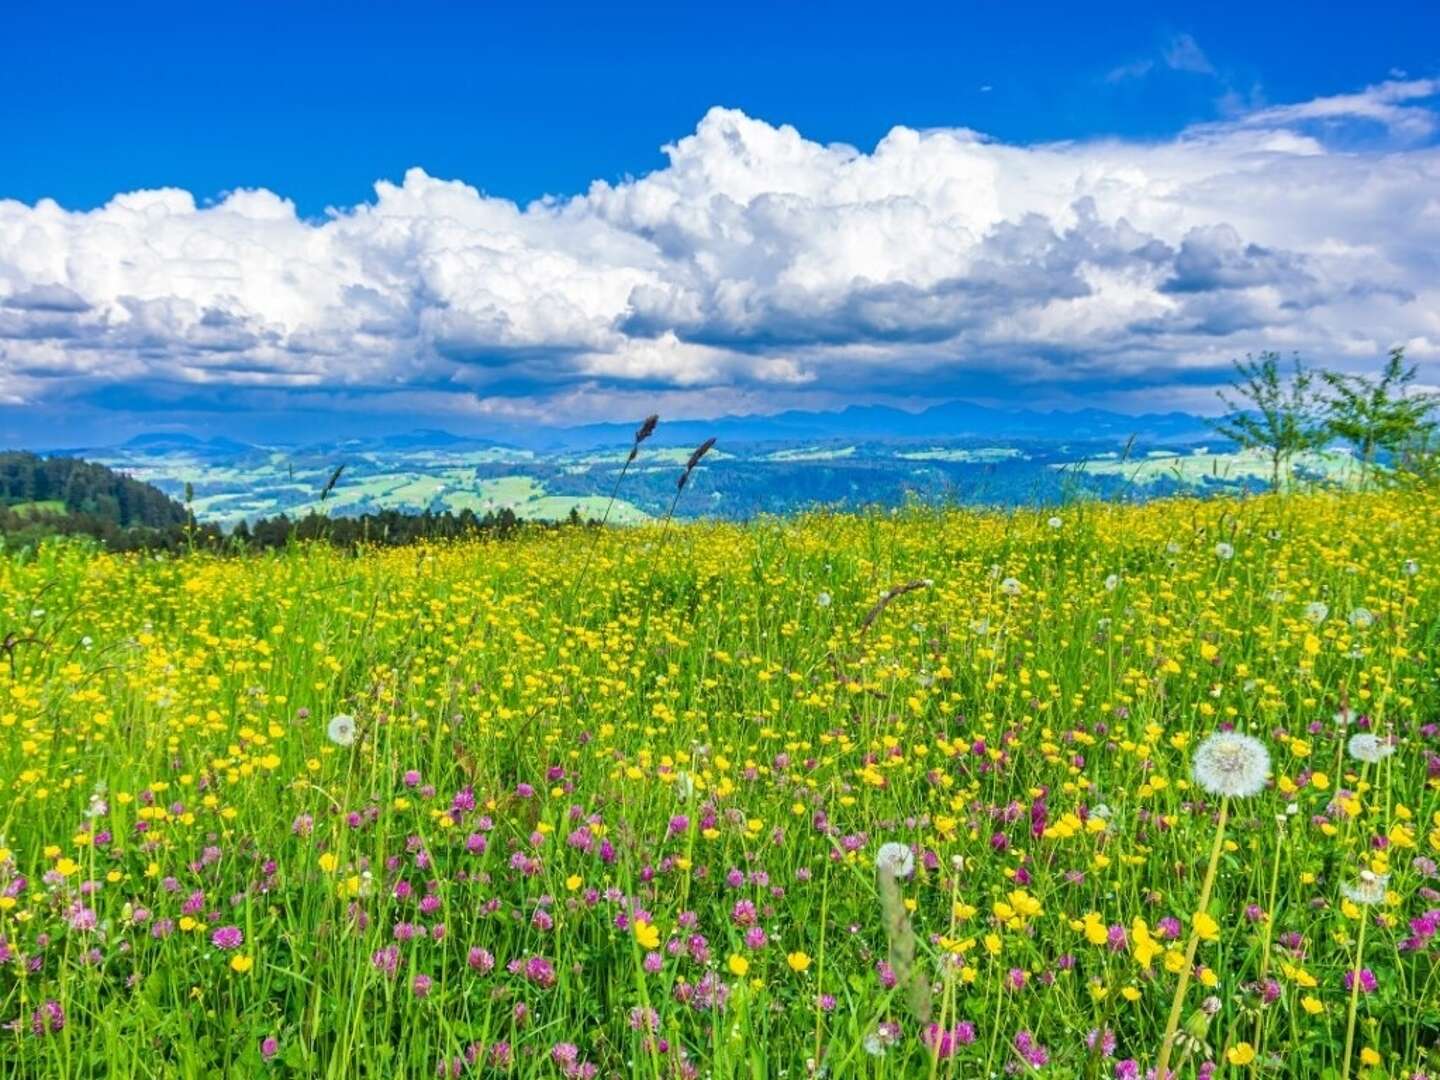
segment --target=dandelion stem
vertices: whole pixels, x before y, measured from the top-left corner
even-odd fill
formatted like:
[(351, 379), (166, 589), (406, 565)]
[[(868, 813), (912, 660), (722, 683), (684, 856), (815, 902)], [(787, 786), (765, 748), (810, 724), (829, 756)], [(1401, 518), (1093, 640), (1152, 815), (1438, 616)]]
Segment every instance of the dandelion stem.
[[(1167, 1080), (1169, 1062), (1184, 1005), (1184, 1000), (1200, 938), (1193, 915), (1185, 956), (1184, 967), (1180, 970), (1155, 1072), (1156, 1080)], [(1223, 797), (1206, 874), (1203, 883), (1197, 913), (1207, 910), (1222, 848), (1228, 815), (1229, 797)]]
[[(1277, 821), (1277, 854), (1273, 860), (1270, 886), (1265, 915), (1265, 930), (1260, 964), (1259, 979), (1262, 995), (1271, 960), (1271, 950), (1276, 912), (1276, 902), (1280, 861), (1279, 852), (1285, 850), (1285, 831), (1286, 819), (1282, 814)], [(1257, 1054), (1263, 1052), (1265, 1012), (1257, 1014), (1255, 1034), (1255, 1043)]]
[(1348, 1012), (1346, 1036), (1341, 1080), (1348, 1080), (1350, 1072), (1362, 971), (1364, 943), (1368, 920), (1362, 909), (1352, 972), (1352, 980)]

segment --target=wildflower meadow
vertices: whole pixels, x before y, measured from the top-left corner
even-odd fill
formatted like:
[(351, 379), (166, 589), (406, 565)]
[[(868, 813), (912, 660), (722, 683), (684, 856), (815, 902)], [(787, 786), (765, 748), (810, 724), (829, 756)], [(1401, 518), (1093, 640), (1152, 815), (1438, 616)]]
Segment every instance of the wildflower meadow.
[(22, 1077), (992, 1077), (1428, 1077), (1440, 1071), (1440, 495), (1417, 490), (1099, 505), (1009, 513), (918, 508), (752, 522), (522, 531), (515, 537), (346, 553), (317, 543), (261, 554), (119, 555), (62, 539), (0, 558), (0, 1076)]

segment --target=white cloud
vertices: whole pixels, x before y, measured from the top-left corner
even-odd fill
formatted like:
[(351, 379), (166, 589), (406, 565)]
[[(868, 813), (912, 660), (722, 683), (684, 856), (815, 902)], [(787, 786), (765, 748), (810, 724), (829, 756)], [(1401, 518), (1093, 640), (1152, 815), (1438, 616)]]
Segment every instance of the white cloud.
[(1174, 70), (1198, 74), (1215, 74), (1215, 68), (1192, 34), (1182, 33), (1175, 36), (1165, 48), (1163, 56), (1168, 67)]
[[(1426, 141), (1435, 130), (1436, 80), (1394, 80), (1351, 94), (1258, 109), (1154, 143), (1106, 139), (1033, 146), (1005, 145), (968, 130), (894, 130), (870, 151), (812, 142), (797, 131), (718, 108), (667, 149), (668, 166), (641, 178), (523, 207), (411, 169), (400, 183), (377, 183), (373, 201), (306, 222), (290, 202), (268, 191), (238, 191), (207, 207), (177, 189), (124, 194), (88, 213), (0, 200), (0, 401), (39, 401), (111, 387), (296, 388), (389, 394), (401, 409), (418, 394), (523, 400), (522, 412), (575, 410), (578, 395), (613, 401), (650, 393), (671, 402), (764, 401), (775, 407), (822, 398), (948, 396), (982, 381), (989, 394), (1159, 401), (1226, 369), (1231, 356), (1271, 346), (1354, 367), (1403, 340), (1434, 382), (1440, 370), (1440, 152)], [(1333, 126), (1360, 119), (1389, 133), (1368, 149), (1328, 142)], [(1164, 56), (1170, 66), (1196, 72), (1209, 63), (1192, 39), (1176, 39)]]
[(1259, 109), (1242, 119), (1242, 123), (1255, 127), (1291, 126), (1309, 121), (1330, 122), (1365, 120), (1374, 122), (1397, 134), (1416, 139), (1426, 138), (1436, 131), (1436, 113), (1423, 105), (1408, 103), (1440, 96), (1440, 79), (1392, 79), (1359, 92), (1318, 98), (1307, 102)]

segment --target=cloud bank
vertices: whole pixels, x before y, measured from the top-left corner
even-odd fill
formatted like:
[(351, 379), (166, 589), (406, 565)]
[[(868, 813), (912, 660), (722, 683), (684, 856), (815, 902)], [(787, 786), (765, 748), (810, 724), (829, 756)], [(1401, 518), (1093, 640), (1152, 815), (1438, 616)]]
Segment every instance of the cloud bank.
[[(578, 420), (653, 398), (680, 412), (970, 396), (1137, 407), (1205, 406), (1233, 356), (1270, 347), (1346, 368), (1368, 365), (1392, 344), (1405, 344), (1431, 382), (1440, 382), (1440, 150), (1435, 146), (1437, 80), (1392, 80), (1357, 93), (1259, 109), (1158, 142), (1096, 141), (1010, 146), (965, 129), (893, 130), (870, 151), (809, 141), (800, 132), (717, 107), (665, 151), (669, 165), (646, 176), (523, 207), (412, 168), (399, 183), (377, 182), (373, 201), (305, 221), (285, 198), (265, 190), (239, 190), (208, 206), (173, 188), (122, 194), (92, 212), (0, 199), (0, 404), (57, 406), (69, 402), (165, 403), (365, 400), (370, 408)], [(1168, 61), (1194, 68), (1205, 59), (1195, 46)]]

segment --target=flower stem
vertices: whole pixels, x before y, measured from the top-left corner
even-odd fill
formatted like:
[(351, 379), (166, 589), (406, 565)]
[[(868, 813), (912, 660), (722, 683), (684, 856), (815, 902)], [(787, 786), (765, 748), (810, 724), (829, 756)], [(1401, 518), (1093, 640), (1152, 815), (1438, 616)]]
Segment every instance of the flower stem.
[[(1199, 942), (1199, 934), (1192, 915), (1190, 933), (1187, 945), (1184, 965), (1180, 972), (1161, 1047), (1155, 1075), (1157, 1080), (1168, 1080), (1168, 1065), (1183, 1009), (1185, 996)], [(1207, 910), (1222, 848), (1228, 813), (1228, 795), (1222, 799), (1215, 833), (1206, 874), (1203, 883), (1197, 913)]]
[(1352, 974), (1352, 982), (1348, 1013), (1346, 1038), (1341, 1080), (1348, 1080), (1350, 1072), (1359, 995), (1361, 986), (1361, 972), (1363, 964), (1363, 949), (1368, 919), (1362, 908)]
[[(1272, 873), (1265, 917), (1265, 928), (1259, 975), (1260, 988), (1262, 996), (1271, 960), (1271, 951), (1276, 914), (1276, 900), (1278, 889), (1278, 879), (1281, 859), (1279, 853), (1285, 849), (1285, 836), (1286, 818), (1282, 815), (1277, 820), (1277, 853), (1272, 863)], [(1257, 1012), (1254, 1042), (1258, 1054), (1263, 1052), (1266, 1013), (1263, 1009)]]

